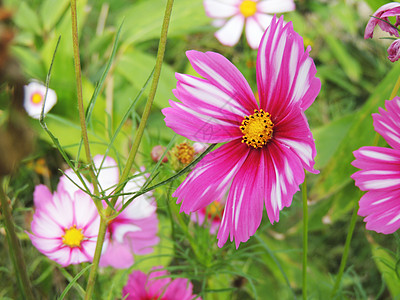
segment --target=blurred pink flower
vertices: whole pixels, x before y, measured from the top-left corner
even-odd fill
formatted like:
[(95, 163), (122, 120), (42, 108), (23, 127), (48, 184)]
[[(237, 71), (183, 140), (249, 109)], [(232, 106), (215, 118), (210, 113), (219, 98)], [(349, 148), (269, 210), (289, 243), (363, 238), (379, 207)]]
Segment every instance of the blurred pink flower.
[[(158, 162), (160, 160), (166, 149), (166, 147), (161, 145), (157, 145), (153, 147), (151, 151), (151, 157), (154, 162)], [(168, 162), (168, 153), (163, 157), (162, 162), (164, 163)]]
[[(29, 116), (33, 118), (39, 119), (41, 113), (46, 91), (46, 86), (43, 85), (35, 81), (33, 81), (24, 87), (24, 107)], [(44, 114), (48, 113), (52, 107), (56, 104), (57, 100), (57, 96), (54, 90), (48, 89), (46, 101), (44, 109)]]
[(397, 61), (400, 57), (400, 40), (395, 40), (389, 47), (387, 51), (389, 55), (388, 56), (389, 60), (392, 62), (393, 62)]
[(284, 26), (283, 17), (277, 20), (275, 16), (260, 43), (257, 60), (257, 82), (259, 99), (258, 103), (248, 83), (238, 69), (220, 54), (209, 52), (188, 51), (187, 56), (195, 70), (205, 79), (177, 73), (177, 87), (173, 94), (182, 102), (170, 101), (171, 107), (163, 109), (166, 124), (177, 133), (191, 140), (207, 143), (225, 143), (220, 147), (206, 155), (178, 188), (173, 195), (181, 205), (181, 211), (188, 213), (196, 211), (223, 197), (229, 190), (222, 220), (218, 233), (218, 244), (221, 248), (230, 236), (231, 241), (235, 239), (236, 247), (253, 235), (261, 223), (264, 200), (270, 222), (279, 221), (279, 211), (291, 204), (294, 193), (299, 190), (299, 184), (304, 181), (304, 168), (313, 173), (319, 173), (313, 168), (316, 151), (314, 141), (304, 112), (314, 101), (320, 90), (320, 80), (315, 77), (316, 69), (313, 60), (309, 56), (310, 46), (305, 52), (302, 38), (294, 30), (290, 22)]
[(188, 300), (197, 299), (201, 300), (201, 297), (192, 294), (193, 284), (187, 280), (189, 279), (179, 278), (173, 280), (167, 276), (169, 275), (167, 271), (161, 269), (163, 267), (154, 267), (151, 273), (147, 275), (140, 271), (133, 271), (130, 275), (127, 283), (124, 287), (122, 293), (122, 298), (128, 300), (162, 299), (163, 300)]
[(251, 48), (256, 49), (258, 48), (262, 35), (271, 22), (273, 13), (280, 13), (292, 11), (296, 8), (293, 0), (204, 0), (204, 5), (207, 16), (216, 19), (215, 25), (220, 28), (215, 34), (216, 38), (224, 45), (229, 46), (233, 46), (239, 41), (244, 26), (247, 40)]
[[(156, 204), (150, 192), (138, 197), (128, 206), (114, 219), (109, 223), (108, 230), (109, 234), (104, 246), (105, 250), (101, 257), (99, 266), (111, 266), (115, 268), (127, 268), (133, 265), (134, 261), (134, 254), (144, 255), (153, 252), (153, 246), (159, 243), (159, 238), (157, 237), (158, 227), (158, 221), (156, 213)], [(103, 156), (97, 155), (93, 159), (98, 172), (98, 180), (101, 187), (107, 194), (111, 193), (118, 183), (119, 179), (119, 171), (116, 161), (110, 157), (105, 157), (103, 162)], [(127, 182), (123, 192), (126, 193), (138, 191), (142, 187), (145, 182), (145, 176), (136, 174), (137, 176)], [(129, 195), (124, 197), (119, 197), (115, 206), (118, 211), (129, 197)]]
[(203, 153), (207, 148), (208, 148), (209, 144), (197, 142), (196, 142), (194, 143), (193, 144), (193, 148), (194, 150), (196, 155), (199, 154)]
[(396, 97), (390, 101), (386, 101), (386, 110), (379, 108), (379, 113), (372, 114), (375, 131), (380, 134), (393, 149), (380, 147), (368, 146), (363, 147), (353, 152), (356, 159), (351, 164), (361, 170), (351, 176), (355, 181), (355, 185), (359, 187), (362, 191), (368, 191), (362, 197), (359, 202), (359, 209), (358, 214), (365, 217), (366, 228), (380, 233), (389, 234), (394, 232), (400, 228), (400, 201), (399, 203), (400, 192), (400, 97)]
[(193, 222), (197, 222), (201, 226), (209, 226), (211, 234), (215, 234), (219, 228), (221, 221), (224, 209), (225, 201), (217, 200), (211, 203), (208, 207), (204, 207), (191, 214), (190, 218)]
[[(364, 39), (372, 38), (374, 29), (378, 25), (384, 31), (385, 31), (392, 35), (399, 37), (399, 33), (396, 27), (400, 24), (399, 14), (400, 16), (400, 3), (396, 2), (392, 2), (384, 5), (379, 8), (373, 15), (368, 22), (365, 30)], [(390, 24), (388, 17), (396, 15), (396, 21), (395, 25)]]
[(100, 220), (96, 207), (90, 197), (80, 189), (71, 194), (65, 190), (64, 183), (60, 182), (57, 187), (57, 191), (52, 194), (46, 186), (42, 185), (36, 186), (34, 193), (34, 203), (36, 208), (31, 225), (32, 234), (28, 234), (34, 246), (42, 253), (59, 264), (64, 267), (73, 264), (92, 261), (95, 249)]

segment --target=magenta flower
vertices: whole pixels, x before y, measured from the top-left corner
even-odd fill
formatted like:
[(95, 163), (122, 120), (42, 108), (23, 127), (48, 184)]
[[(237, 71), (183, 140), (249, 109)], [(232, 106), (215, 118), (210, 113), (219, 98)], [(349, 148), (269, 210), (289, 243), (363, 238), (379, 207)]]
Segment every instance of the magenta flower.
[(400, 40), (395, 40), (389, 47), (387, 51), (389, 55), (388, 56), (389, 60), (392, 62), (393, 62), (397, 61), (400, 57)]
[(262, 35), (271, 22), (273, 13), (280, 13), (292, 11), (296, 8), (293, 0), (232, 0), (228, 1), (224, 0), (204, 0), (204, 5), (207, 16), (217, 20), (213, 23), (218, 27), (222, 27), (215, 33), (215, 37), (224, 45), (229, 46), (234, 46), (239, 40), (245, 26), (245, 29), (247, 41), (251, 48), (256, 49), (258, 48)]
[(351, 177), (355, 180), (355, 184), (363, 191), (368, 191), (359, 201), (359, 209), (358, 214), (365, 217), (366, 228), (380, 233), (389, 234), (395, 232), (400, 226), (400, 201), (399, 203), (400, 190), (400, 97), (396, 97), (390, 101), (386, 101), (386, 110), (379, 108), (379, 114), (372, 114), (375, 131), (379, 133), (393, 149), (389, 148), (366, 146), (359, 149), (353, 152), (356, 159), (352, 163), (352, 165), (362, 170), (355, 172)]
[[(157, 237), (158, 227), (158, 221), (156, 213), (156, 205), (151, 193), (147, 193), (138, 197), (114, 219), (109, 223), (108, 230), (109, 235), (105, 242), (105, 250), (101, 257), (99, 266), (111, 266), (115, 268), (127, 268), (133, 265), (134, 261), (134, 254), (142, 255), (153, 252), (153, 246), (159, 243), (159, 238)], [(102, 189), (109, 195), (119, 182), (119, 171), (116, 162), (111, 157), (106, 157), (102, 165), (103, 156), (97, 155), (93, 159), (98, 172), (98, 180)], [(136, 177), (128, 181), (124, 189), (125, 193), (138, 191), (145, 182), (145, 177), (137, 175)], [(126, 196), (126, 199), (119, 197), (116, 204), (116, 209), (119, 210), (123, 204), (130, 197)]]
[[(378, 25), (384, 31), (389, 33), (390, 35), (394, 35), (398, 37), (400, 36), (396, 27), (400, 24), (399, 14), (400, 16), (400, 3), (396, 2), (392, 2), (384, 5), (379, 8), (373, 15), (368, 22), (365, 30), (364, 39), (372, 38), (374, 29)], [(396, 16), (396, 21), (395, 25), (389, 24), (389, 19), (387, 19), (391, 16)]]
[(229, 191), (220, 228), (218, 232), (218, 244), (221, 248), (230, 235), (231, 242), (234, 238), (237, 247), (255, 233), (261, 222), (264, 203), (271, 223), (279, 220), (279, 211), (291, 204), (294, 193), (299, 190), (299, 186), (304, 180), (304, 168), (310, 172), (319, 173), (313, 168), (316, 152), (315, 145), (304, 112), (314, 101), (320, 90), (320, 80), (315, 77), (316, 69), (313, 60), (309, 56), (310, 46), (304, 51), (303, 40), (294, 30), (290, 22), (284, 26), (283, 17), (278, 20), (274, 17), (260, 44), (257, 61), (257, 82), (259, 99), (258, 103), (249, 85), (239, 70), (224, 57), (214, 52), (187, 51), (187, 56), (194, 68), (204, 79), (182, 74), (175, 74), (178, 81), (174, 94), (181, 102), (169, 101), (172, 107), (163, 109), (166, 124), (177, 133), (191, 140), (208, 143), (226, 143), (220, 147), (206, 155), (175, 192), (173, 196), (178, 198), (177, 203), (182, 203), (181, 210), (187, 213), (198, 211), (215, 200), (220, 199)]
[(31, 225), (32, 234), (28, 234), (34, 246), (42, 253), (52, 260), (64, 267), (73, 264), (92, 261), (95, 249), (100, 220), (96, 207), (90, 197), (85, 193), (79, 190), (72, 194), (66, 191), (64, 186), (61, 181), (57, 186), (57, 190), (53, 195), (45, 185), (37, 185), (34, 192), (34, 203), (36, 208)]
[(167, 276), (169, 275), (167, 271), (161, 269), (163, 267), (154, 267), (151, 273), (147, 275), (140, 271), (133, 271), (130, 275), (127, 283), (123, 289), (122, 294), (122, 298), (128, 300), (160, 299), (165, 300), (173, 300), (177, 299), (182, 300), (200, 299), (202, 298), (192, 294), (193, 285), (187, 279), (179, 278), (173, 280)]

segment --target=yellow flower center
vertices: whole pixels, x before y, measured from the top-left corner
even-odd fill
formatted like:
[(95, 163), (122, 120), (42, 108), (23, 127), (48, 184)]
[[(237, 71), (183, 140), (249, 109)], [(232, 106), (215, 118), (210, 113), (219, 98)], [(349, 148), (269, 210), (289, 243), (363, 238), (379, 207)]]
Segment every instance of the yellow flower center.
[(37, 104), (39, 104), (42, 100), (43, 98), (41, 93), (36, 92), (32, 94), (31, 99), (32, 103)]
[(192, 162), (195, 154), (195, 151), (193, 147), (189, 144), (185, 142), (186, 143), (182, 143), (176, 146), (177, 150), (176, 155), (179, 161), (183, 164), (188, 164)]
[(240, 5), (239, 7), (240, 11), (245, 18), (252, 16), (256, 13), (257, 9), (257, 3), (253, 1), (249, 0), (244, 0)]
[(249, 116), (245, 116), (240, 127), (243, 134), (242, 143), (245, 143), (249, 146), (256, 148), (262, 148), (272, 137), (274, 124), (272, 122), (269, 113), (262, 110), (255, 109), (254, 114)]
[(68, 229), (65, 229), (65, 235), (62, 236), (64, 244), (72, 248), (75, 247), (80, 247), (82, 241), (84, 237), (84, 236), (82, 233), (82, 229), (77, 229), (75, 224), (74, 226)]

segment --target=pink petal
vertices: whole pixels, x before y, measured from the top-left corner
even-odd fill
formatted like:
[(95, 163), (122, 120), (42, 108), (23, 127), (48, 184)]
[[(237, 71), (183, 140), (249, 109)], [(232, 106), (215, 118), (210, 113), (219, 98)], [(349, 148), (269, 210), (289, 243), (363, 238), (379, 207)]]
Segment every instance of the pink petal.
[(360, 208), (357, 214), (367, 217), (363, 220), (367, 223), (365, 227), (369, 230), (373, 230), (380, 233), (389, 234), (394, 232), (400, 228), (400, 205), (398, 200), (400, 195), (400, 190), (394, 191), (386, 191), (382, 192), (378, 191), (371, 191), (366, 193), (360, 200)]
[(257, 83), (260, 100), (260, 106), (273, 115), (279, 114), (280, 110), (296, 104), (304, 111), (313, 103), (320, 90), (321, 85), (319, 79), (315, 78), (316, 70), (313, 60), (309, 56), (310, 47), (304, 52), (303, 38), (293, 30), (291, 22), (283, 26), (283, 16), (278, 20), (274, 17), (270, 26), (266, 31), (260, 43), (257, 59)]
[(35, 207), (38, 208), (43, 207), (47, 205), (51, 205), (53, 198), (53, 196), (48, 187), (42, 184), (36, 186), (33, 194), (33, 198)]
[(106, 191), (108, 195), (116, 186), (119, 180), (119, 171), (118, 166), (114, 159), (110, 157), (105, 157), (101, 155), (96, 155), (93, 159), (93, 161), (97, 170), (97, 175), (98, 181), (103, 191)]
[(232, 98), (233, 102), (240, 104), (237, 106), (242, 107), (247, 111), (252, 113), (257, 106), (257, 104), (252, 90), (244, 77), (236, 67), (227, 59), (218, 53), (212, 52), (208, 52), (204, 53), (192, 50), (186, 52), (188, 58), (191, 64), (198, 74), (202, 76), (212, 84)]
[(288, 148), (299, 158), (302, 163), (304, 168), (308, 171), (315, 174), (320, 173), (314, 167), (316, 152), (315, 143), (310, 130), (305, 116), (298, 107), (292, 107), (292, 110), (282, 113), (282, 119), (273, 120), (274, 126), (273, 139), (280, 144), (284, 145)]
[(388, 59), (392, 62), (396, 62), (400, 57), (400, 40), (395, 40), (389, 47), (387, 50), (388, 54)]
[(302, 164), (299, 158), (293, 155), (292, 151), (283, 145), (273, 142), (268, 144), (268, 148), (263, 152), (266, 172), (265, 175), (265, 204), (269, 219), (272, 224), (276, 221), (279, 222), (279, 212), (285, 207), (290, 207), (294, 194), (299, 190), (299, 186), (304, 180), (304, 176), (305, 176)]
[(157, 235), (158, 229), (158, 220), (156, 214), (148, 218), (136, 221), (135, 224), (139, 227), (143, 229), (139, 231), (130, 232), (125, 235), (124, 243), (130, 243), (132, 251), (136, 254), (141, 255), (147, 254), (153, 252), (153, 247), (158, 244), (160, 240)]
[(58, 183), (57, 189), (63, 189), (67, 192), (68, 192), (72, 199), (75, 192), (75, 191), (83, 189), (84, 190), (89, 189), (90, 192), (93, 192), (93, 188), (92, 184), (87, 181), (85, 177), (82, 176), (82, 178), (85, 183), (85, 185), (83, 184), (79, 178), (72, 169), (67, 169), (64, 173), (64, 175), (60, 177), (59, 184)]
[(75, 192), (74, 197), (74, 209), (75, 217), (74, 224), (79, 228), (84, 230), (85, 236), (90, 237), (97, 236), (100, 222), (99, 214), (95, 205), (92, 199), (87, 194), (80, 190)]
[(260, 43), (264, 30), (256, 20), (254, 17), (248, 17), (250, 18), (246, 18), (246, 22), (245, 29), (247, 41), (249, 45), (252, 49), (257, 49)]
[(385, 102), (387, 111), (379, 107), (380, 114), (372, 114), (374, 125), (375, 131), (382, 135), (388, 144), (392, 147), (400, 150), (400, 97), (396, 97), (391, 100)]
[(63, 246), (61, 237), (57, 238), (44, 238), (28, 233), (33, 245), (43, 254), (55, 252)]
[(215, 37), (218, 39), (220, 43), (226, 46), (234, 46), (239, 40), (243, 30), (245, 18), (240, 14), (237, 14), (230, 19), (215, 33)]
[(263, 0), (265, 1), (260, 1), (257, 5), (257, 10), (264, 13), (268, 13), (272, 14), (277, 13), (282, 13), (291, 11), (295, 10), (295, 5), (293, 0)]
[(163, 298), (168, 299), (190, 300), (195, 298), (192, 292), (193, 287), (192, 283), (187, 280), (189, 279), (183, 278), (176, 278), (169, 284)]
[(231, 242), (234, 238), (237, 249), (240, 243), (248, 240), (255, 232), (261, 223), (263, 207), (263, 202), (264, 170), (264, 162), (261, 150), (254, 150), (249, 152), (248, 157), (240, 168), (233, 180), (228, 196), (220, 228), (218, 232), (218, 246), (222, 247), (227, 240), (229, 234)]
[(396, 15), (396, 10), (393, 11), (393, 13), (389, 12), (393, 9), (395, 9), (400, 6), (399, 2), (392, 2), (384, 5), (379, 8), (373, 15), (368, 22), (365, 30), (364, 39), (372, 38), (373, 36), (373, 32), (376, 25), (379, 24), (379, 25), (382, 30), (387, 32), (398, 37), (399, 35), (398, 31), (390, 25), (378, 19), (384, 19), (382, 20), (388, 21), (388, 16)]
[(247, 145), (241, 143), (240, 140), (236, 140), (223, 145), (219, 148), (206, 155), (173, 194), (173, 196), (178, 198), (177, 203), (182, 202), (181, 211), (187, 213), (195, 211), (210, 204), (213, 201), (222, 197), (226, 192), (228, 187), (246, 158), (250, 151)]
[(42, 210), (36, 210), (31, 225), (31, 229), (34, 235), (43, 238), (47, 238), (52, 239), (59, 238), (65, 234), (64, 228), (68, 228), (68, 225), (66, 226), (61, 225), (50, 215), (46, 212)]
[(204, 0), (203, 2), (206, 13), (208, 17), (213, 18), (221, 19), (228, 18), (240, 12), (237, 6), (232, 4), (233, 3), (228, 3), (217, 0)]
[(134, 261), (133, 253), (130, 248), (128, 244), (122, 244), (115, 241), (109, 243), (105, 252), (102, 254), (99, 265), (103, 267), (108, 266), (112, 266), (113, 268), (122, 269), (128, 268), (133, 265)]
[[(124, 287), (122, 293), (123, 299), (130, 300), (138, 300), (145, 299), (147, 296), (146, 286), (147, 280), (147, 276), (141, 271), (133, 271), (129, 276), (127, 283)], [(126, 295), (130, 295), (127, 298)]]
[(353, 152), (356, 160), (352, 162), (353, 166), (362, 169), (351, 176), (355, 181), (355, 184), (362, 190), (386, 190), (386, 191), (398, 189), (400, 188), (400, 152), (397, 150), (387, 148), (375, 147), (363, 147)]

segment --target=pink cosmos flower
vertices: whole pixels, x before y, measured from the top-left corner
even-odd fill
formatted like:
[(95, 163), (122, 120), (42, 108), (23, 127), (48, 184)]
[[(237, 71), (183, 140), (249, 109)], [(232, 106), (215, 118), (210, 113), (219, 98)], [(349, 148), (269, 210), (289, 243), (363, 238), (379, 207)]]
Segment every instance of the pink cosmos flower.
[[(138, 197), (114, 219), (110, 223), (108, 227), (108, 237), (105, 242), (105, 250), (101, 257), (99, 266), (111, 266), (115, 268), (127, 268), (133, 265), (134, 261), (133, 254), (141, 255), (153, 252), (153, 246), (159, 243), (159, 238), (157, 237), (158, 227), (158, 221), (156, 213), (156, 204), (150, 192)], [(97, 155), (93, 159), (98, 172), (98, 180), (102, 189), (109, 195), (119, 182), (119, 170), (115, 161), (110, 157), (106, 157), (102, 165), (103, 156)], [(128, 181), (124, 189), (125, 193), (138, 191), (145, 182), (144, 176), (138, 176), (133, 179)], [(120, 196), (116, 204), (116, 210), (120, 209), (125, 201), (130, 198), (126, 195), (126, 199)]]
[[(396, 27), (400, 24), (400, 18), (399, 20), (400, 12), (400, 3), (396, 2), (392, 2), (384, 5), (379, 8), (373, 15), (368, 22), (365, 30), (364, 39), (372, 38), (374, 29), (378, 25), (384, 31), (388, 32), (390, 35), (394, 35), (398, 37), (400, 36)], [(388, 24), (390, 16), (396, 16), (396, 21), (395, 25)]]
[(175, 299), (183, 300), (200, 299), (202, 298), (192, 294), (193, 285), (187, 279), (179, 278), (173, 280), (168, 277), (164, 277), (169, 275), (167, 271), (161, 269), (163, 267), (154, 267), (151, 273), (147, 275), (140, 271), (133, 271), (130, 275), (127, 283), (123, 289), (122, 294), (122, 298), (128, 300), (160, 299), (165, 300), (177, 300)]
[(400, 228), (400, 201), (399, 203), (400, 192), (400, 97), (396, 97), (390, 101), (386, 101), (386, 110), (379, 108), (379, 114), (372, 114), (375, 131), (379, 133), (393, 149), (389, 148), (366, 146), (359, 149), (353, 152), (356, 159), (352, 163), (352, 165), (362, 170), (355, 172), (351, 177), (355, 180), (355, 184), (363, 191), (368, 191), (359, 201), (359, 209), (358, 214), (365, 217), (366, 228), (380, 233), (389, 234), (394, 232)]
[(391, 62), (393, 62), (397, 61), (400, 57), (400, 40), (395, 40), (389, 47), (387, 51), (389, 55), (388, 57)]
[[(30, 117), (34, 118), (39, 119), (41, 113), (45, 95), (46, 90), (46, 86), (43, 85), (35, 81), (34, 81), (24, 86), (24, 107)], [(48, 89), (46, 101), (44, 109), (44, 114), (48, 113), (52, 107), (56, 104), (57, 100), (57, 96), (54, 90)]]
[(271, 22), (273, 13), (280, 13), (292, 11), (296, 8), (293, 0), (204, 0), (204, 5), (207, 15), (211, 18), (217, 19), (215, 25), (221, 28), (215, 33), (215, 37), (224, 45), (229, 46), (233, 46), (238, 42), (244, 26), (247, 40), (251, 48), (256, 49), (258, 48), (262, 35)]
[(92, 261), (95, 249), (100, 220), (96, 207), (90, 197), (82, 191), (78, 190), (72, 194), (66, 191), (62, 181), (57, 185), (57, 190), (53, 195), (45, 185), (37, 185), (34, 192), (34, 203), (36, 208), (31, 225), (32, 234), (28, 233), (33, 244), (38, 250), (49, 258), (55, 261), (64, 267), (73, 264), (78, 264), (84, 262)]
[(221, 222), (222, 215), (224, 210), (225, 200), (216, 200), (211, 203), (208, 207), (204, 207), (190, 215), (190, 219), (194, 222), (197, 222), (201, 226), (209, 226), (210, 230), (210, 234), (215, 234), (220, 226)]
[(163, 109), (166, 124), (177, 133), (189, 139), (209, 143), (225, 143), (224, 145), (206, 155), (173, 194), (181, 204), (181, 211), (188, 213), (196, 211), (223, 197), (229, 191), (218, 235), (218, 244), (221, 248), (230, 235), (231, 242), (234, 238), (237, 248), (241, 242), (247, 241), (260, 225), (264, 203), (271, 223), (279, 220), (279, 211), (291, 204), (294, 193), (299, 190), (299, 186), (304, 180), (304, 168), (313, 173), (319, 173), (313, 168), (316, 151), (314, 141), (304, 112), (314, 101), (320, 90), (320, 80), (315, 77), (316, 69), (313, 60), (309, 56), (310, 46), (304, 51), (303, 40), (294, 30), (290, 22), (284, 26), (283, 17), (278, 20), (274, 16), (260, 43), (257, 60), (257, 81), (259, 102), (243, 76), (237, 68), (221, 55), (213, 52), (188, 51), (187, 55), (193, 67), (204, 79), (182, 74), (175, 74), (178, 81), (174, 94), (181, 102), (170, 101), (171, 107)]

